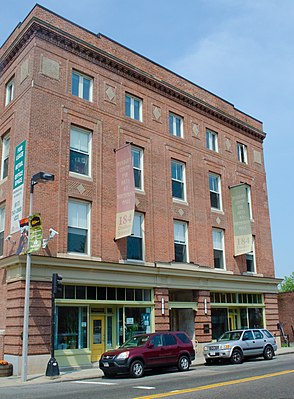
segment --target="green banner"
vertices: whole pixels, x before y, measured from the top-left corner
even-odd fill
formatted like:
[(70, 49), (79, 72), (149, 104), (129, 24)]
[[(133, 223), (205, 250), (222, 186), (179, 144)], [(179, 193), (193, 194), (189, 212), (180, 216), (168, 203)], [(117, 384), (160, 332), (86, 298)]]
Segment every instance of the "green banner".
[(29, 243), (27, 253), (29, 253), (36, 252), (40, 250), (42, 245), (42, 237), (43, 239), (42, 230), (42, 224), (40, 214), (34, 214), (29, 217)]
[(247, 187), (249, 187), (245, 184), (240, 184), (240, 185), (232, 187), (230, 189), (232, 204), (233, 221), (234, 233), (234, 256), (242, 255), (248, 253), (252, 251), (252, 234), (250, 217), (248, 200)]

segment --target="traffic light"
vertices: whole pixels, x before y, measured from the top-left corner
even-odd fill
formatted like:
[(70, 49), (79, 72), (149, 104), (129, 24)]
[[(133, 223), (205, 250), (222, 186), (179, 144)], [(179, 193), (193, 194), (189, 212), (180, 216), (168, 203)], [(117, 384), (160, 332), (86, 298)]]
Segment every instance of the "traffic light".
[(52, 297), (59, 296), (62, 294), (62, 285), (61, 280), (62, 282), (62, 276), (57, 274), (58, 273), (53, 273), (52, 276)]

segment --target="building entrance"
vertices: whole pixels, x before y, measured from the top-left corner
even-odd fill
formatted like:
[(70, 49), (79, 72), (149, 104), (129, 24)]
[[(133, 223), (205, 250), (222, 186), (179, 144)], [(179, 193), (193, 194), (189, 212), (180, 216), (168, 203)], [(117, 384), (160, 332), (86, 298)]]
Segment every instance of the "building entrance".
[(91, 321), (91, 361), (94, 362), (98, 361), (101, 355), (105, 350), (105, 321), (104, 316), (92, 316)]

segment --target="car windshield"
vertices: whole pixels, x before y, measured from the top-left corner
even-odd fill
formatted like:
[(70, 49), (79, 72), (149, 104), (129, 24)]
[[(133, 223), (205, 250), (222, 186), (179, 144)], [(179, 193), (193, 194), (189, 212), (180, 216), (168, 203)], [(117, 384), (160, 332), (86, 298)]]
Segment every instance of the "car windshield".
[(221, 335), (219, 339), (217, 340), (220, 342), (226, 341), (239, 340), (241, 338), (242, 332), (243, 331), (228, 331)]
[(149, 339), (149, 335), (140, 335), (138, 336), (134, 336), (132, 337), (123, 344), (120, 348), (124, 348), (139, 347), (144, 346), (148, 339)]

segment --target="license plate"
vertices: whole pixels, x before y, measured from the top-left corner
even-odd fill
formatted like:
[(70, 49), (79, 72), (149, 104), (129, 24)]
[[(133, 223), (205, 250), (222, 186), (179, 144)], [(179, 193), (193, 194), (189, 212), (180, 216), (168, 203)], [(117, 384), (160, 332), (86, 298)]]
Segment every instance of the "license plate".
[(217, 354), (214, 352), (209, 352), (210, 357), (211, 356), (215, 356)]
[(105, 362), (103, 363), (104, 367), (109, 367), (109, 363), (107, 362)]

